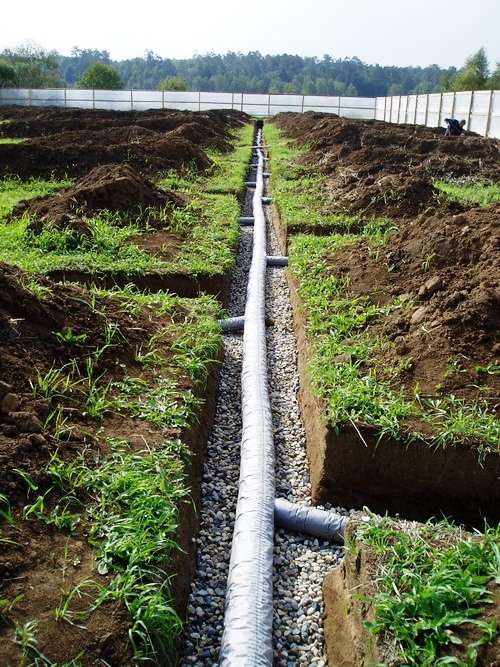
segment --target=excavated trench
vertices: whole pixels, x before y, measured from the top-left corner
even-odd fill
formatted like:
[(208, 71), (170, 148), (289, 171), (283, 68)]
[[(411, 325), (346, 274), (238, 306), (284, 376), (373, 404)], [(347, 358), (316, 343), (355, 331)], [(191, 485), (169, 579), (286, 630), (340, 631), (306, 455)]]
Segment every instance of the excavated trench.
[[(342, 559), (341, 547), (331, 540), (277, 527), (268, 566), (271, 573), (272, 601), (271, 620), (263, 617), (270, 610), (263, 610), (260, 620), (252, 617), (261, 609), (250, 594), (236, 595), (237, 603), (229, 603), (232, 621), (227, 620), (228, 591), (227, 580), (235, 566), (229, 562), (236, 524), (242, 434), (244, 430), (241, 402), (241, 386), (244, 355), (244, 334), (237, 326), (224, 333), (224, 356), (214, 425), (209, 439), (203, 473), (197, 565), (189, 602), (181, 665), (243, 664), (258, 665), (325, 664), (322, 619), (323, 614), (322, 585), (325, 575)], [(267, 377), (276, 463), (274, 469), (264, 473), (275, 477), (276, 497), (289, 504), (311, 507), (311, 498), (305, 436), (297, 400), (298, 380), (297, 353), (290, 300), (283, 264), (275, 260), (266, 270), (265, 299), (265, 336)], [(232, 281), (228, 309), (229, 317), (238, 318), (243, 315), (248, 297), (247, 287), (252, 261), (255, 230), (251, 225), (243, 223), (237, 265)], [(232, 652), (234, 636), (240, 641), (240, 628), (262, 621), (272, 635), (262, 640), (264, 648), (260, 653), (252, 635), (248, 637), (248, 656)], [(266, 256), (279, 257), (282, 253), (272, 225), (270, 200), (263, 197), (267, 237)], [(254, 187), (249, 185), (242, 208), (242, 219), (252, 218)], [(263, 562), (255, 563), (255, 593), (257, 599), (260, 573), (265, 577)], [(348, 512), (336, 507), (335, 514), (347, 516)], [(226, 630), (232, 624), (238, 626), (235, 632)], [(218, 655), (222, 643), (225, 656)], [(264, 195), (269, 187), (265, 178)], [(235, 613), (234, 604), (240, 607)]]

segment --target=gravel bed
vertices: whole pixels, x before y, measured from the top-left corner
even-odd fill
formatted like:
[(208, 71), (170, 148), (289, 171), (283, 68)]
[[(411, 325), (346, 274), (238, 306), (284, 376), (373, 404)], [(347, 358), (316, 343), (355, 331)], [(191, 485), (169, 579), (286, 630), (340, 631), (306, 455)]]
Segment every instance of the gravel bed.
[[(210, 667), (216, 665), (223, 629), (225, 587), (228, 574), (232, 534), (238, 490), (240, 446), (242, 430), (241, 413), (241, 371), (243, 352), (243, 334), (239, 332), (224, 333), (224, 358), (214, 426), (207, 444), (207, 461), (204, 467), (200, 515), (201, 527), (197, 542), (197, 561), (196, 578), (191, 588), (180, 667), (191, 665)], [(326, 664), (324, 653), (322, 579), (342, 559), (342, 548), (333, 543), (309, 536), (276, 529), (273, 570), (274, 594), (273, 640), (274, 654), (274, 667), (320, 667)], [(296, 503), (311, 505), (305, 434), (297, 398), (299, 380), (296, 345), (288, 287), (283, 268), (269, 267), (266, 280), (266, 317), (273, 322), (266, 330), (269, 390), (272, 411), (276, 454), (276, 496)], [(233, 274), (228, 315), (235, 318), (244, 314), (248, 273), (252, 257), (253, 227), (243, 227), (239, 245), (237, 265)], [(280, 256), (281, 252), (272, 227), (267, 221), (267, 254)], [(241, 215), (252, 215), (252, 191), (248, 191)], [(328, 508), (348, 516), (345, 508)]]

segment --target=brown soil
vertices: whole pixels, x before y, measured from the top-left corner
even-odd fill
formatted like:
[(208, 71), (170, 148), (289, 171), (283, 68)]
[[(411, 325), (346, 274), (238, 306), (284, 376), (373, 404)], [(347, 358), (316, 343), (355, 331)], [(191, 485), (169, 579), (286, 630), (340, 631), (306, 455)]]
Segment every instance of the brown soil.
[[(181, 311), (155, 318), (146, 310), (132, 317), (113, 298), (91, 300), (83, 287), (56, 282), (60, 277), (82, 282), (93, 280), (105, 286), (132, 280), (128, 277), (80, 274), (41, 276), (36, 279), (45, 296), (40, 301), (26, 287), (29, 278), (16, 267), (0, 263), (0, 460), (3, 473), (0, 482), (0, 495), (8, 499), (14, 520), (12, 527), (2, 520), (0, 568), (3, 600), (22, 598), (8, 609), (2, 608), (6, 622), (0, 624), (0, 650), (2, 666), (24, 664), (20, 645), (12, 642), (15, 627), (38, 618), (35, 634), (38, 649), (55, 664), (64, 664), (83, 650), (82, 666), (106, 665), (121, 667), (134, 664), (128, 637), (130, 619), (123, 604), (104, 604), (79, 627), (55, 618), (54, 612), (63, 594), (87, 578), (105, 584), (108, 577), (96, 574), (93, 552), (85, 536), (85, 525), (78, 525), (75, 535), (63, 534), (35, 519), (22, 521), (24, 507), (35, 500), (17, 470), (29, 474), (41, 495), (52, 486), (44, 468), (55, 451), (67, 464), (84, 450), (89, 460), (108, 453), (104, 438), (125, 438), (133, 452), (158, 446), (168, 438), (180, 436), (194, 452), (186, 477), (197, 505), (204, 448), (214, 413), (219, 363), (214, 365), (206, 386), (198, 386), (188, 377), (177, 377), (181, 389), (189, 389), (206, 400), (193, 429), (171, 433), (143, 422), (111, 414), (98, 422), (89, 418), (75, 395), (70, 403), (33, 398), (31, 382), (72, 360), (85, 374), (85, 359), (91, 351), (106, 347), (105, 326), (115, 326), (122, 334), (119, 345), (111, 345), (99, 358), (94, 371), (106, 384), (124, 375), (143, 378), (152, 388), (159, 377), (136, 363), (136, 350), (147, 344), (161, 328), (170, 329), (186, 315)], [(167, 218), (159, 221), (158, 210), (172, 211), (187, 204), (187, 199), (177, 193), (158, 190), (151, 178), (166, 169), (205, 171), (212, 165), (205, 151), (210, 146), (227, 151), (230, 130), (250, 121), (245, 114), (229, 112), (183, 113), (176, 112), (132, 113), (10, 107), (0, 107), (0, 118), (12, 120), (1, 126), (4, 136), (34, 137), (20, 144), (0, 144), (0, 176), (12, 174), (26, 180), (34, 176), (69, 175), (77, 179), (74, 185), (58, 194), (18, 204), (12, 217), (28, 212), (33, 216), (32, 231), (36, 234), (49, 226), (70, 230), (80, 238), (89, 233), (85, 217), (104, 209), (145, 221), (150, 233), (133, 240), (164, 259), (172, 258), (185, 240), (182, 234), (169, 231)], [(194, 569), (193, 537), (196, 533), (197, 519), (194, 507), (188, 501), (179, 507), (180, 527), (175, 541), (182, 547), (171, 567), (173, 605), (183, 617)], [(188, 275), (145, 276), (135, 281), (140, 289), (163, 289), (191, 298), (202, 291), (218, 295), (224, 305), (227, 299), (230, 276), (194, 280)], [(44, 424), (55, 407), (62, 407), (65, 426), (56, 433), (54, 423)], [(174, 334), (158, 340), (158, 351), (168, 361)], [(64, 342), (60, 334), (86, 334), (81, 348)], [(57, 493), (47, 495), (48, 511), (59, 501)], [(73, 609), (88, 608), (88, 598), (82, 598)], [(169, 655), (162, 664), (175, 663), (175, 655)]]
[[(451, 204), (433, 188), (433, 180), (448, 177), (500, 182), (500, 142), (469, 134), (463, 138), (446, 137), (440, 128), (389, 125), (378, 121), (354, 121), (318, 113), (294, 114), (283, 113), (272, 119), (287, 136), (308, 150), (297, 160), (306, 173), (322, 173), (327, 179), (321, 194), (331, 212), (389, 217), (398, 228), (375, 254), (363, 240), (326, 258), (333, 275), (349, 277), (352, 296), (367, 297), (372, 304), (384, 304), (397, 295), (412, 305), (368, 325), (374, 334), (380, 333), (395, 342), (383, 355), (385, 371), (378, 371), (379, 378), (392, 379), (395, 367), (401, 369), (393, 386), (407, 393), (419, 385), (421, 396), (437, 400), (452, 394), (459, 399), (487, 401), (489, 413), (497, 418), (500, 393), (500, 376), (483, 371), (500, 362), (500, 252), (500, 203), (484, 208)], [(291, 278), (301, 374), (301, 403), (306, 426), (313, 500), (396, 515), (420, 521), (444, 516), (482, 530), (485, 517), (490, 524), (500, 521), (500, 453), (492, 451), (473, 435), (457, 447), (432, 448), (433, 427), (411, 419), (403, 424), (400, 441), (389, 440), (364, 424), (342, 426), (338, 432), (325, 421), (325, 408), (314, 398), (306, 379), (307, 341), (295, 285)], [(369, 666), (382, 656), (384, 647), (370, 648), (370, 639), (360, 623), (372, 610), (352, 592), (368, 593), (377, 569), (374, 557), (363, 545), (347, 553), (343, 565), (325, 579), (326, 635), (329, 664), (337, 666)], [(276, 225), (285, 245), (294, 233), (330, 233), (303, 223), (284, 230), (276, 210)], [(499, 644), (480, 653), (477, 664), (486, 667), (500, 664)], [(406, 443), (406, 435), (418, 431), (424, 436)], [(338, 358), (331, 363), (346, 363), (352, 359)], [(457, 364), (456, 372), (449, 372), (452, 360)], [(498, 585), (495, 592), (498, 613)]]
[[(375, 259), (363, 245), (330, 258), (332, 270), (350, 274), (353, 290), (382, 302), (395, 294), (411, 296), (419, 306), (409, 319), (395, 316), (375, 325), (397, 343), (387, 354), (387, 366), (412, 358), (407, 370), (409, 385), (418, 381), (424, 392), (440, 391), (466, 397), (485, 396), (493, 406), (498, 405), (499, 377), (476, 371), (477, 367), (499, 362), (498, 206), (485, 209), (450, 206), (436, 197), (431, 180), (438, 175), (499, 180), (500, 142), (469, 135), (463, 139), (445, 139), (441, 130), (339, 119), (329, 114), (280, 114), (275, 121), (291, 136), (307, 142), (311, 149), (302, 159), (304, 167), (328, 173), (330, 210), (389, 215), (400, 225), (389, 246)], [(57, 436), (42, 424), (54, 406), (49, 401), (33, 400), (30, 382), (56, 364), (85, 358), (58, 338), (53, 332), (86, 332), (85, 351), (103, 346), (104, 321), (118, 324), (125, 337), (121, 345), (100, 358), (99, 370), (112, 380), (117, 357), (132, 376), (144, 371), (135, 362), (134, 350), (164, 324), (144, 313), (132, 318), (109, 298), (98, 308), (88, 302), (84, 289), (55, 282), (62, 277), (84, 281), (92, 277), (79, 275), (39, 277), (39, 284), (51, 290), (41, 302), (24, 287), (27, 278), (15, 266), (0, 266), (0, 457), (3, 472), (0, 491), (11, 503), (16, 527), (2, 523), (2, 539), (12, 539), (16, 544), (2, 544), (0, 571), (3, 581), (2, 598), (13, 600), (18, 593), (25, 596), (6, 613), (9, 621), (21, 624), (34, 618), (42, 620), (36, 631), (40, 649), (53, 661), (61, 663), (85, 649), (84, 667), (106, 664), (122, 667), (132, 664), (127, 635), (129, 620), (120, 604), (94, 612), (84, 630), (53, 618), (61, 593), (92, 572), (92, 557), (81, 527), (77, 537), (69, 539), (38, 521), (22, 521), (23, 507), (32, 500), (16, 469), (28, 472), (43, 491), (49, 487), (43, 468), (56, 449), (67, 462), (78, 452), (107, 454), (98, 427), (109, 437), (126, 435), (131, 447), (140, 450), (146, 437), (150, 447), (166, 438), (165, 432), (114, 417), (92, 424), (80, 406), (66, 406), (67, 429)], [(36, 212), (35, 234), (43, 226), (71, 227), (78, 236), (87, 234), (83, 215), (103, 208), (136, 213), (150, 208), (148, 251), (174, 254), (184, 238), (155, 223), (154, 211), (168, 202), (174, 208), (187, 204), (179, 195), (156, 190), (152, 178), (161, 171), (211, 168), (205, 151), (210, 145), (226, 151), (228, 130), (250, 120), (245, 114), (230, 111), (188, 112), (115, 112), (23, 107), (0, 107), (0, 118), (13, 120), (0, 126), (0, 135), (31, 139), (16, 145), (0, 144), (0, 177), (13, 173), (23, 180), (33, 176), (66, 175), (79, 179), (66, 193), (20, 205), (14, 213)], [(462, 459), (446, 474), (443, 462), (402, 475), (406, 463), (393, 454), (392, 476), (380, 477), (379, 489), (368, 483), (384, 471), (373, 448), (361, 447), (355, 432), (341, 434), (360, 456), (349, 471), (353, 454), (341, 454), (346, 477), (337, 481), (336, 441), (322, 419), (320, 409), (303, 381), (301, 391), (308, 432), (314, 500), (339, 502), (338, 494), (357, 508), (367, 503), (372, 509), (428, 516), (434, 510), (454, 508), (458, 492), (473, 488), (457, 514), (474, 521), (479, 511), (498, 520), (499, 497), (497, 471), (486, 495), (481, 496), (490, 478), (473, 482), (480, 469), (468, 460), (465, 479), (449, 497), (446, 485), (461, 469)], [(191, 505), (181, 507), (181, 527), (178, 541), (186, 551), (173, 566), (175, 606), (183, 614), (193, 570), (192, 538), (197, 522)], [(207, 399), (198, 427), (182, 434), (195, 453), (189, 474), (196, 502), (204, 444), (213, 414), (217, 375), (215, 367), (204, 395)], [(188, 276), (150, 276), (139, 288), (168, 289), (189, 297), (206, 290), (227, 300), (229, 275), (211, 282), (191, 281)], [(19, 664), (21, 652), (12, 642), (12, 625), (0, 626), (0, 648), (4, 664)], [(457, 357), (464, 372), (445, 377), (446, 362)], [(79, 568), (66, 567), (66, 552), (79, 558)], [(412, 478), (422, 479), (405, 503)], [(467, 443), (466, 452), (476, 452), (478, 443)], [(297, 319), (299, 342), (304, 343), (303, 331)], [(118, 279), (100, 275), (104, 285)], [(165, 338), (163, 353), (168, 356), (170, 341)], [(396, 478), (401, 480), (394, 494), (390, 489)], [(491, 470), (486, 452), (482, 468)], [(445, 489), (441, 497), (436, 496), (436, 485)], [(498, 454), (490, 464), (498, 471)], [(369, 431), (360, 426), (371, 444)]]

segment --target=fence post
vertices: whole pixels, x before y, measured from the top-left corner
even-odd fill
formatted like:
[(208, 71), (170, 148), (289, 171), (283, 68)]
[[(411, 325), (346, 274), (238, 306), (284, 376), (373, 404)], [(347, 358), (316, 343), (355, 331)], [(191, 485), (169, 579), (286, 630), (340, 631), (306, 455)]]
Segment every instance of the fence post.
[[(470, 127), (470, 123), (473, 106), (474, 100), (474, 91), (471, 91), (470, 95), (469, 106), (467, 116), (467, 127)], [(487, 118), (486, 120), (486, 124), (488, 122)]]
[(493, 99), (494, 91), (490, 89), (490, 95), (488, 105), (488, 109), (486, 119), (486, 125), (485, 132), (484, 136), (487, 138), (489, 134), (489, 132), (491, 121), (491, 114), (493, 103)]
[[(439, 100), (438, 117), (438, 125), (441, 126), (441, 121), (442, 107), (443, 97), (443, 93), (441, 93), (440, 96)], [(453, 117), (453, 112), (452, 110), (451, 117)]]
[(452, 105), (450, 117), (452, 118), (454, 117), (456, 102), (456, 92), (454, 92), (453, 95), (452, 101)]

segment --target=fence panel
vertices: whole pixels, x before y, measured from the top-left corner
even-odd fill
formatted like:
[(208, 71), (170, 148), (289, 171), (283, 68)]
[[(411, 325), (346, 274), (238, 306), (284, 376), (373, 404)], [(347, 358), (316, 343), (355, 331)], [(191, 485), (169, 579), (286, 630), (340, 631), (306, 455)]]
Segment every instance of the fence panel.
[(255, 117), (272, 117), (278, 113), (287, 111), (300, 113), (311, 111), (337, 114), (342, 117), (362, 119), (375, 119), (393, 123), (424, 125), (430, 127), (443, 127), (445, 117), (461, 117), (465, 119), (467, 129), (487, 137), (500, 137), (500, 91), (471, 91), (371, 98), (331, 96), (257, 94), (205, 92), (136, 90), (118, 91), (67, 89), (0, 89), (0, 105), (45, 106), (57, 106), (122, 110), (170, 109), (174, 110), (201, 111), (213, 109), (237, 109)]

